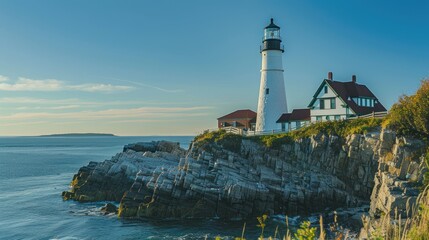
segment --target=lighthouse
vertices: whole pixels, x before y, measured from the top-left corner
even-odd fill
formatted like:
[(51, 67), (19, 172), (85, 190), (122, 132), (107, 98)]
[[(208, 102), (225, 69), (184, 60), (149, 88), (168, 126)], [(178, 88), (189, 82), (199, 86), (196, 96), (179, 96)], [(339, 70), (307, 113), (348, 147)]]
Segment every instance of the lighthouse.
[(260, 50), (262, 58), (261, 74), (256, 125), (256, 131), (267, 131), (280, 130), (279, 126), (276, 122), (283, 113), (287, 113), (287, 105), (283, 73), (282, 56), (284, 50), (281, 45), (280, 29), (281, 28), (274, 24), (272, 17), (271, 22), (264, 30), (264, 34)]

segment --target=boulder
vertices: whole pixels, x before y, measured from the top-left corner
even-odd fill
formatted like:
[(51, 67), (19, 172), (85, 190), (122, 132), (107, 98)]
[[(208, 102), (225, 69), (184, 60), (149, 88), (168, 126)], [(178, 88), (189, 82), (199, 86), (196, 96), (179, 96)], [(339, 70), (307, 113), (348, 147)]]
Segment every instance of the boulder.
[(114, 213), (116, 214), (118, 212), (118, 208), (114, 204), (110, 203), (106, 203), (103, 207), (101, 207), (100, 211), (105, 214), (109, 214)]

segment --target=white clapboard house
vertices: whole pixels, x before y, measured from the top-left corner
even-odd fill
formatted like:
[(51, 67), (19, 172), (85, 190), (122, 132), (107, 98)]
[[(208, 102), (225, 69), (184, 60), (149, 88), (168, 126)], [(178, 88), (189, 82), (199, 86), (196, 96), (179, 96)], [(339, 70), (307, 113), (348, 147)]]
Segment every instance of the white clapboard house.
[(353, 75), (351, 81), (345, 82), (334, 81), (332, 72), (328, 72), (328, 79), (324, 79), (314, 95), (308, 107), (310, 110), (311, 122), (346, 119), (375, 113), (386, 112), (386, 108), (382, 105), (376, 96), (370, 91), (368, 87), (362, 84), (358, 84), (356, 80), (356, 75)]
[(323, 80), (319, 87), (316, 91), (307, 109), (295, 109), (290, 113), (285, 113), (281, 115), (277, 122), (283, 131), (289, 131), (307, 125), (311, 122), (324, 121), (340, 120), (365, 116), (369, 114), (373, 114), (386, 113), (386, 109), (380, 102), (376, 96), (371, 92), (367, 86), (357, 83), (355, 74), (353, 75), (351, 81), (346, 82), (334, 81), (332, 72), (328, 72), (328, 78)]

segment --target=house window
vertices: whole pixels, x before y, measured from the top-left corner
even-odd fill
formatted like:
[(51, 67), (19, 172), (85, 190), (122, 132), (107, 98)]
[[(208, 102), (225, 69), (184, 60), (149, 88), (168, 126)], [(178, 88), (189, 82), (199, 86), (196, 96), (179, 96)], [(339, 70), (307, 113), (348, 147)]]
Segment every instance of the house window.
[(331, 98), (330, 101), (330, 107), (331, 109), (335, 109), (336, 107), (336, 103), (335, 98)]
[(269, 88), (266, 88), (265, 92), (267, 96), (269, 93)]
[(330, 116), (328, 114), (326, 117), (326, 120), (330, 120)]
[(340, 115), (335, 115), (335, 120), (340, 120)]
[(325, 109), (324, 99), (320, 99), (319, 102), (320, 100), (320, 109)]
[(322, 117), (320, 116), (316, 116), (316, 121), (322, 121)]
[(286, 124), (285, 123), (281, 123), (281, 128), (283, 132), (286, 130), (286, 125), (285, 127)]
[(296, 129), (299, 129), (301, 127), (301, 123), (302, 122), (298, 121), (296, 123)]
[(324, 93), (328, 93), (328, 87), (326, 86), (324, 86)]

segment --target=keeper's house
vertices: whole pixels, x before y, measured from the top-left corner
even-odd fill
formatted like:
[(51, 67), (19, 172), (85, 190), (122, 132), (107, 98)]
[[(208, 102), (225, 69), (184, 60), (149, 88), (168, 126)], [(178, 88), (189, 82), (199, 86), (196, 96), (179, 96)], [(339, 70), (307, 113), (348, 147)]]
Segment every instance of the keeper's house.
[(351, 81), (345, 82), (334, 81), (332, 72), (328, 72), (328, 79), (325, 78), (315, 93), (308, 107), (310, 111), (311, 122), (347, 119), (352, 117), (356, 117), (373, 113), (386, 112), (386, 108), (382, 105), (374, 94), (364, 85), (356, 83), (356, 75), (353, 75)]

